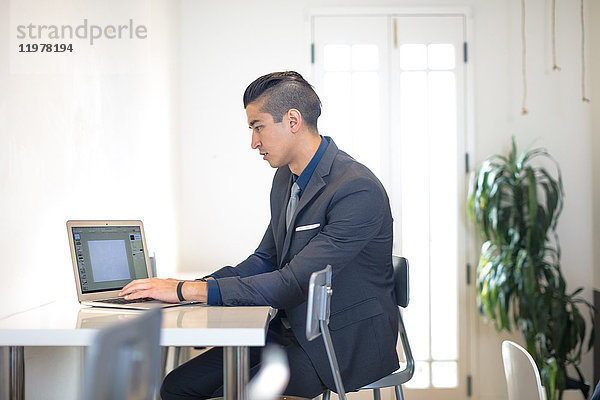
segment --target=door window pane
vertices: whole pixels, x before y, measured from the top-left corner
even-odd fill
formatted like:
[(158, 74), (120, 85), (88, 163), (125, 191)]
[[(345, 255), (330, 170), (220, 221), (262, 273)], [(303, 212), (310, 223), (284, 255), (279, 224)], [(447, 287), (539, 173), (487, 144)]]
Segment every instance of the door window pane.
[(352, 45), (352, 69), (356, 71), (373, 71), (379, 69), (379, 62), (378, 45)]
[[(458, 243), (457, 239), (458, 225), (457, 211), (458, 206), (457, 113), (457, 101), (456, 78), (454, 71), (432, 71), (429, 67), (444, 68), (452, 65), (445, 57), (452, 53), (446, 45), (411, 45), (404, 53), (405, 57), (415, 56), (415, 60), (405, 59), (400, 61), (401, 65), (414, 71), (400, 71), (400, 115), (402, 203), (402, 233), (401, 254), (407, 257), (410, 263), (411, 304), (404, 313), (409, 339), (416, 360), (427, 365), (415, 371), (416, 387), (421, 387), (423, 381), (427, 379), (427, 387), (455, 387), (457, 380), (456, 361), (458, 357), (458, 288), (457, 276)], [(425, 51), (431, 49), (428, 64)], [(423, 70), (417, 71), (415, 66), (421, 66)]]
[(332, 44), (324, 46), (324, 69), (327, 71), (349, 71), (351, 64), (351, 49), (349, 45)]
[(404, 386), (408, 388), (419, 389), (424, 389), (430, 386), (429, 380), (430, 382), (429, 365), (427, 362), (423, 362), (417, 361), (415, 364), (415, 372), (413, 376)]
[(422, 44), (404, 44), (400, 46), (400, 68), (403, 70), (423, 70), (427, 68), (427, 49), (426, 45)]
[(455, 68), (455, 62), (456, 58), (455, 53), (455, 49), (454, 45), (450, 44), (430, 44), (428, 47), (428, 65), (429, 69), (436, 70), (450, 70)]
[(339, 147), (347, 151), (373, 171), (378, 176), (381, 172), (381, 110), (380, 97), (379, 46), (374, 44), (358, 44), (354, 45), (338, 44), (324, 45), (324, 65), (325, 69), (323, 83), (324, 89), (321, 95), (323, 103), (323, 114), (319, 123), (319, 129), (323, 128), (322, 133), (334, 137)]
[(432, 377), (432, 382), (434, 387), (439, 388), (451, 388), (457, 386), (457, 362), (433, 362), (431, 367)]
[(424, 165), (426, 154), (423, 150), (428, 148), (427, 127), (427, 74), (423, 72), (402, 72), (400, 76), (400, 133), (401, 139), (400, 158), (402, 162), (400, 171), (402, 184), (401, 200), (402, 204), (401, 227), (402, 233), (401, 254), (409, 260), (410, 270), (410, 286), (412, 295), (410, 306), (405, 310), (404, 317), (413, 354), (417, 360), (426, 360), (430, 358), (429, 327), (429, 318), (422, 318), (429, 315), (430, 304), (429, 287), (429, 268), (423, 267), (429, 265), (429, 195), (428, 172)]
[(350, 72), (325, 72), (324, 79), (324, 89), (322, 92), (321, 97), (323, 104), (323, 114), (319, 121), (319, 128), (323, 127), (322, 134), (333, 136), (339, 148), (345, 149), (349, 149), (353, 148), (353, 140), (351, 120), (347, 115), (352, 106), (351, 104), (352, 92), (352, 76)]
[(353, 125), (352, 129), (354, 134), (354, 150), (360, 149), (360, 152), (353, 152), (356, 158), (372, 170), (378, 176), (380, 172), (380, 132), (379, 75), (377, 72), (355, 72), (352, 76), (352, 117), (347, 118), (351, 120)]
[(430, 119), (429, 128), (430, 144), (429, 148), (430, 172), (430, 210), (431, 226), (429, 242), (431, 258), (430, 262), (431, 276), (430, 280), (431, 296), (431, 343), (432, 359), (437, 360), (457, 359), (458, 354), (457, 297), (457, 252), (458, 246), (457, 235), (458, 223), (456, 211), (457, 207), (457, 175), (456, 110), (456, 84), (454, 72), (430, 72), (428, 76), (429, 106), (429, 114), (436, 117)]

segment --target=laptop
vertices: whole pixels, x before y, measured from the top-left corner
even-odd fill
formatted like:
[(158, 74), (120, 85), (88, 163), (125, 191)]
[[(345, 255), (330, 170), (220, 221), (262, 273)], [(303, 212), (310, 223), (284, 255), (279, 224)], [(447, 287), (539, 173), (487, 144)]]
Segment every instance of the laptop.
[(121, 289), (133, 280), (147, 278), (153, 276), (146, 245), (143, 224), (138, 220), (125, 221), (103, 220), (68, 220), (67, 227), (71, 254), (78, 297), (78, 301), (83, 305), (102, 307), (134, 309), (148, 309), (160, 307), (172, 307), (194, 302), (168, 303), (148, 298), (132, 300), (126, 300), (118, 295)]

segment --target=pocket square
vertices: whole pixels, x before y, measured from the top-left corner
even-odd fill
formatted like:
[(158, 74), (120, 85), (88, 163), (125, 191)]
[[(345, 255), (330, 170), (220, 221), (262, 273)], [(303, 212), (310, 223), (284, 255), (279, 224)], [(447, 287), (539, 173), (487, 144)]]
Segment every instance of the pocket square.
[(296, 232), (308, 230), (314, 229), (319, 227), (320, 225), (320, 223), (315, 223), (317, 224), (306, 225), (297, 227), (295, 230)]

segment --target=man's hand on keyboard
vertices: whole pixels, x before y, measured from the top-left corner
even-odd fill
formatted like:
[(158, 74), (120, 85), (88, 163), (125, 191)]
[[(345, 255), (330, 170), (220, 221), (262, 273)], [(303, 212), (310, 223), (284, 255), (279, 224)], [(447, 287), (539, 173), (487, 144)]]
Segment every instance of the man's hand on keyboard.
[(173, 303), (179, 302), (176, 291), (177, 285), (179, 281), (174, 279), (169, 279), (150, 278), (146, 279), (134, 280), (124, 287), (119, 294), (119, 296), (125, 296), (125, 299), (129, 300), (147, 297), (149, 297), (166, 302)]
[[(149, 297), (166, 302), (173, 303), (178, 303), (179, 299), (177, 293), (177, 286), (180, 280), (170, 279), (149, 278), (147, 279), (134, 280), (124, 287), (118, 295), (123, 296), (128, 300)], [(207, 286), (205, 282), (195, 281), (186, 281), (182, 288), (182, 293), (184, 296), (185, 300), (191, 300), (195, 301), (206, 302), (207, 294)]]

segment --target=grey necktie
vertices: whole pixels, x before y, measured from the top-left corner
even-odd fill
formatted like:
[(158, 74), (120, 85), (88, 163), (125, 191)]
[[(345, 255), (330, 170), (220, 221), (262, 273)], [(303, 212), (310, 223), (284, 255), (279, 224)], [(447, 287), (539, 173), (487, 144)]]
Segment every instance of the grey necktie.
[(289, 229), (290, 224), (293, 216), (297, 207), (299, 199), (299, 194), (301, 190), (295, 181), (291, 188), (290, 197), (287, 207), (286, 214), (286, 229)]

